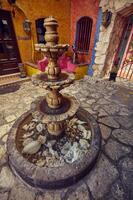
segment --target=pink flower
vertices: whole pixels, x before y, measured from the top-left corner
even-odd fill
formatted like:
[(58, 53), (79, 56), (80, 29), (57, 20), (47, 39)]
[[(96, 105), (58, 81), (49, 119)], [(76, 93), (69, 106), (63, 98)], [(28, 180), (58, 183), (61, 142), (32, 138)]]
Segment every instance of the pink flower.
[(43, 72), (44, 72), (48, 64), (48, 60), (45, 56), (44, 59), (38, 61), (38, 69)]

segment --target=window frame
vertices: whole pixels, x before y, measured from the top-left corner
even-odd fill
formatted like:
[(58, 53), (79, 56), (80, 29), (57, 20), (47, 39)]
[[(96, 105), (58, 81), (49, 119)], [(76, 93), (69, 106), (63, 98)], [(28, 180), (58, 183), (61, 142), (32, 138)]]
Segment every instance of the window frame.
[[(38, 26), (39, 21), (42, 22), (43, 20), (43, 24), (46, 17), (41, 17), (43, 18), (37, 18), (35, 21), (36, 30), (37, 40), (38, 43), (46, 44), (45, 37), (43, 42), (40, 42), (39, 38), (39, 34), (37, 30), (37, 28), (41, 28)], [(40, 34), (40, 35), (44, 35), (42, 36), (44, 37), (46, 30), (44, 26), (43, 25), (44, 31), (43, 29), (44, 34)]]
[(91, 17), (87, 16), (84, 16), (82, 17), (77, 21), (76, 26), (76, 32), (74, 46), (74, 50), (78, 53), (88, 54), (90, 45), (91, 37), (93, 23), (93, 19)]

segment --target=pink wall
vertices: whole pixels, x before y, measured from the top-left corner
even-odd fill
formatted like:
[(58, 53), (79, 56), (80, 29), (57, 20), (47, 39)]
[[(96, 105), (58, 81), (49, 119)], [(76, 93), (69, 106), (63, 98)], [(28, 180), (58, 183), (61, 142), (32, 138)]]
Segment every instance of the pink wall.
[(80, 18), (84, 16), (88, 16), (92, 18), (93, 19), (93, 23), (91, 37), (89, 53), (87, 57), (86, 61), (90, 62), (91, 54), (93, 47), (94, 40), (96, 28), (96, 23), (98, 15), (99, 5), (100, 0), (71, 0), (71, 46), (74, 42), (76, 29), (76, 23), (79, 19)]

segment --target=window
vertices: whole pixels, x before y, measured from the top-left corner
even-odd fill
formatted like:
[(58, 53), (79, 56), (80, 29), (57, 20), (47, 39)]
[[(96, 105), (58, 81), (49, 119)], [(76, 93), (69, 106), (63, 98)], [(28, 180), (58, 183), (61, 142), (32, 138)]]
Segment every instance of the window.
[(76, 30), (76, 34), (74, 48), (75, 51), (81, 53), (79, 52), (84, 53), (88, 53), (90, 44), (91, 33), (92, 29), (92, 24), (93, 22), (91, 18), (87, 16), (81, 18), (77, 21)]
[(44, 26), (44, 19), (46, 18), (40, 18), (36, 20), (36, 24), (37, 38), (38, 43), (44, 43), (45, 45), (46, 42), (44, 38), (45, 32), (46, 30)]
[(8, 21), (4, 19), (0, 19), (0, 39), (3, 35), (3, 39), (6, 40), (11, 39), (11, 34), (9, 28)]

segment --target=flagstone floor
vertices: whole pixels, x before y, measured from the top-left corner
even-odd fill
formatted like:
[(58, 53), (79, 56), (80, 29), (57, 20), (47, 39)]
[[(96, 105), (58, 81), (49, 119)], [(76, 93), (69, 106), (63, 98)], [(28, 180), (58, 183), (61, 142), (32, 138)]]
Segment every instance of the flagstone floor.
[(6, 142), (9, 130), (12, 125), (20, 115), (30, 109), (30, 103), (37, 98), (36, 97), (45, 95), (47, 93), (44, 89), (34, 86), (29, 82), (22, 83), (19, 89), (12, 93), (0, 95), (0, 200), (132, 200), (133, 198), (133, 88), (131, 84), (123, 84), (122, 82), (114, 83), (91, 78), (87, 76), (82, 80), (76, 81), (75, 84), (63, 90), (63, 92), (73, 95), (78, 99), (83, 107), (94, 116), (99, 123), (102, 135), (102, 146), (100, 155), (95, 166), (90, 173), (75, 185), (61, 190), (44, 190), (44, 192), (39, 192), (35, 189), (28, 187), (13, 174), (8, 164), (8, 158), (6, 154)]

